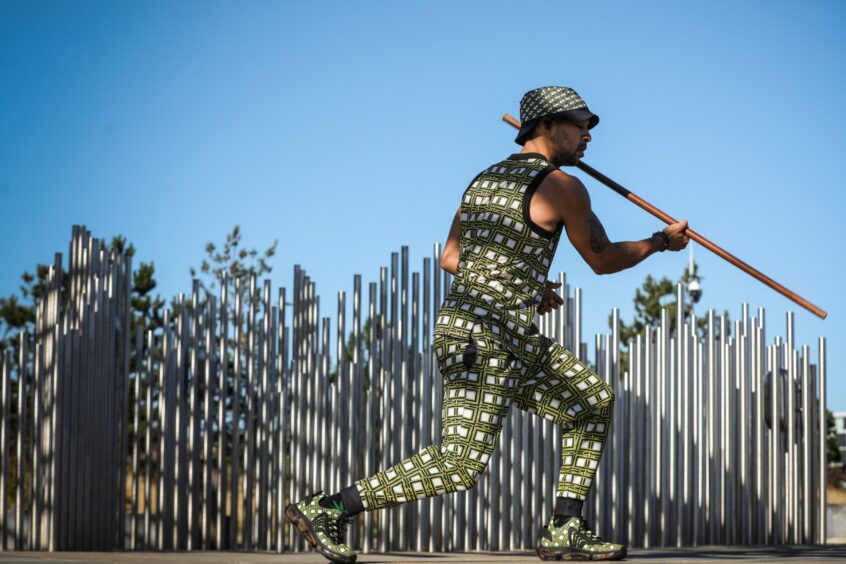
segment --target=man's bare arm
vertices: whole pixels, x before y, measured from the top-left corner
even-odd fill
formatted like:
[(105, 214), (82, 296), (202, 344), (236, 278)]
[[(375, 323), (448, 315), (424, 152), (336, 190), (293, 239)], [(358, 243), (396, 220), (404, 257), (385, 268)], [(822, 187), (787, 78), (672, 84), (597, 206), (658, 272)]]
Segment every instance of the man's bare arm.
[(454, 275), (456, 274), (460, 255), (459, 241), (460, 235), (460, 220), (461, 208), (459, 206), (452, 223), (447, 240), (442, 253), (440, 264), (441, 268)]
[[(662, 240), (658, 235), (637, 241), (610, 242), (604, 228), (598, 217), (592, 212), (589, 194), (581, 181), (560, 171), (548, 175), (544, 182), (550, 181), (555, 183), (554, 187), (556, 206), (560, 209), (569, 239), (581, 256), (597, 274), (610, 274), (633, 267), (661, 248)], [(686, 246), (686, 236), (671, 238), (671, 250), (677, 250)], [(683, 231), (683, 228), (675, 228), (674, 231)]]

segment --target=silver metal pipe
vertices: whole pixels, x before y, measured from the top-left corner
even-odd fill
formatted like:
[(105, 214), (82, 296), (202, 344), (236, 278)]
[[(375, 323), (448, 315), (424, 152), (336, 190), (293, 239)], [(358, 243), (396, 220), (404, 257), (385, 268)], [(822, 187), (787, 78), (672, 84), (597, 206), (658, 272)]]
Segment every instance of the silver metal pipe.
[(0, 545), (4, 551), (8, 549), (8, 513), (6, 500), (8, 496), (9, 460), (9, 443), (11, 436), (10, 428), (11, 398), (11, 363), (9, 359), (10, 354), (6, 350), (2, 350), (2, 427), (0, 427), (0, 463), (2, 467), (0, 475), (0, 500), (4, 500), (0, 504), (0, 541)]
[(819, 391), (819, 397), (818, 412), (820, 416), (818, 433), (820, 438), (818, 459), (819, 474), (818, 481), (820, 485), (817, 499), (819, 503), (818, 507), (819, 535), (815, 540), (817, 544), (827, 544), (827, 524), (826, 520), (827, 506), (827, 500), (826, 496), (827, 488), (827, 420), (825, 411), (827, 404), (827, 365), (826, 340), (823, 336), (818, 339)]

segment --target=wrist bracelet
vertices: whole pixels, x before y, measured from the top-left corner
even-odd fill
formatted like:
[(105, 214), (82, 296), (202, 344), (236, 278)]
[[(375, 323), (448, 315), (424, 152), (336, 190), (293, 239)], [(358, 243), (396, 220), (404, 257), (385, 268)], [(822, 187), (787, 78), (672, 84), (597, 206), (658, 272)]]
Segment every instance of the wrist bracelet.
[(669, 237), (662, 231), (657, 231), (651, 236), (655, 237), (654, 236), (658, 235), (662, 237), (662, 245), (660, 249), (661, 252), (665, 251), (668, 247), (669, 245)]

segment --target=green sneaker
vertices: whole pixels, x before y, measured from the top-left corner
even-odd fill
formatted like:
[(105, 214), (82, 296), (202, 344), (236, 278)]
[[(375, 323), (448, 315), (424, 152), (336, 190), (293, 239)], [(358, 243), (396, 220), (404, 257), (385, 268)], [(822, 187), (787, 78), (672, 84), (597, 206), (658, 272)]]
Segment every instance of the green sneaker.
[(324, 556), (331, 561), (343, 564), (349, 564), (355, 562), (356, 554), (348, 545), (344, 544), (344, 535), (346, 531), (346, 525), (352, 521), (341, 505), (334, 508), (327, 508), (319, 505), (319, 501), (325, 497), (323, 490), (310, 495), (305, 499), (295, 504), (289, 504), (286, 508), (286, 514), (288, 518), (311, 544)]
[(626, 545), (606, 542), (593, 533), (582, 517), (573, 517), (562, 519), (553, 515), (547, 528), (542, 534), (537, 549), (538, 556), (544, 560), (623, 560), (626, 555)]

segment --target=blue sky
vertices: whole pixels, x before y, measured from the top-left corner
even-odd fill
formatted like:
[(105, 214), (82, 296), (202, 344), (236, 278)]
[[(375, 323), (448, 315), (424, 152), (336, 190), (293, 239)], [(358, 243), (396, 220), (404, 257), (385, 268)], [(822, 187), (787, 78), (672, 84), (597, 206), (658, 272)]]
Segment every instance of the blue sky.
[[(136, 261), (154, 261), (162, 296), (191, 291), (189, 266), (200, 266), (206, 241), (221, 243), (234, 224), (241, 224), (245, 244), (263, 249), (279, 239), (278, 255), (271, 260), (273, 286), (292, 287), (293, 264), (300, 264), (317, 284), (323, 315), (335, 316), (337, 290), (352, 291), (353, 274), (362, 273), (366, 288), (401, 245), (410, 245), (411, 269), (419, 271), (435, 242), (443, 242), (465, 186), (478, 171), (516, 150), (513, 130), (499, 120), (504, 111), (517, 115), (521, 94), (539, 85), (560, 84), (574, 86), (601, 120), (584, 160), (794, 291), (829, 311), (824, 322), (698, 246), (694, 251), (705, 281), (700, 308), (728, 309), (736, 320), (743, 302), (767, 309), (767, 339), (784, 334), (786, 310), (796, 311), (796, 342), (811, 345), (815, 363), (817, 336), (828, 337), (829, 408), (846, 411), (842, 229), (846, 116), (842, 105), (846, 67), (846, 4), (839, 2), (187, 2), (18, 2), (0, 1), (0, 203), (4, 213), (0, 236), (0, 296), (17, 292), (21, 273), (67, 249), (72, 224), (84, 224), (100, 239), (124, 234), (138, 249)], [(688, 254), (660, 254), (621, 274), (596, 277), (564, 239), (552, 268), (583, 289), (586, 336), (607, 331), (607, 314), (614, 305), (630, 320), (634, 290), (646, 275), (678, 277)], [(658, 221), (577, 171), (589, 188), (594, 208), (613, 240), (641, 239), (662, 226)]]

